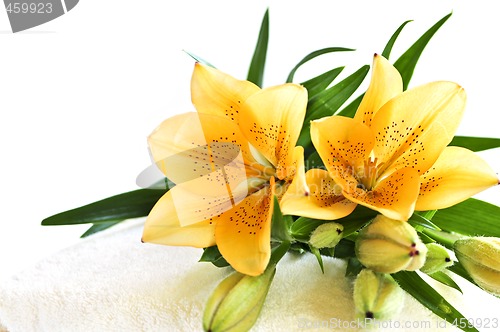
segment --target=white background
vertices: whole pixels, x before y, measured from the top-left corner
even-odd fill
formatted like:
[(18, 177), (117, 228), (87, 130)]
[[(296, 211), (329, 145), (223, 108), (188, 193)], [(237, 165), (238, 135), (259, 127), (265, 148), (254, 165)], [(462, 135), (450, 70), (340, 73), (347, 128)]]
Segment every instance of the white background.
[[(82, 0), (73, 10), (58, 19), (25, 32), (11, 34), (6, 12), (0, 8), (0, 138), (1, 150), (0, 177), (0, 279), (15, 273), (58, 250), (76, 242), (87, 226), (41, 227), (40, 220), (53, 214), (119, 193), (136, 189), (135, 178), (150, 163), (145, 138), (162, 120), (174, 114), (192, 110), (189, 94), (189, 83), (194, 61), (181, 50), (187, 50), (204, 58), (220, 69), (239, 78), (245, 78), (263, 14), (270, 7), (270, 41), (265, 80), (265, 86), (283, 83), (290, 69), (306, 54), (319, 48), (338, 46), (357, 48), (355, 53), (325, 55), (300, 69), (296, 76), (298, 82), (337, 66), (347, 64), (344, 77), (372, 59), (373, 53), (382, 51), (388, 38), (403, 21), (413, 19), (403, 32), (393, 52), (393, 60), (435, 22), (453, 10), (453, 15), (428, 45), (415, 72), (411, 86), (435, 80), (452, 80), (464, 86), (468, 94), (467, 112), (458, 133), (464, 135), (499, 137), (499, 89), (498, 37), (500, 26), (494, 1), (258, 1), (236, 4), (229, 1), (112, 1)], [(494, 188), (481, 195), (483, 199), (500, 205), (500, 188)], [(500, 170), (499, 150), (485, 154), (496, 171)]]

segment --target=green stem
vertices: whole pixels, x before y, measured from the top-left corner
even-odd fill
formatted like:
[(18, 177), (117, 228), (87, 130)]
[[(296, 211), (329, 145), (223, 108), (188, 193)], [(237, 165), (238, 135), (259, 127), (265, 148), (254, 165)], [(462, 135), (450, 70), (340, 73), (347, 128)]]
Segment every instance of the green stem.
[(443, 245), (449, 249), (453, 249), (454, 242), (459, 239), (463, 237), (463, 236), (458, 235), (442, 231), (438, 231), (425, 228), (423, 229), (422, 230), (422, 234), (423, 233), (439, 243)]

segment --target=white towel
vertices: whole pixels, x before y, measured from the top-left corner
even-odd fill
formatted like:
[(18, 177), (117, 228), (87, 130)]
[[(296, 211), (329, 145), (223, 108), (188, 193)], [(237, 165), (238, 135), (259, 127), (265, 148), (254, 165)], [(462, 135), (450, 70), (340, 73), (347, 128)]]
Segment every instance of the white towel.
[[(127, 221), (120, 227), (89, 237), (78, 244), (40, 262), (35, 266), (5, 281), (0, 287), (0, 321), (10, 332), (51, 331), (200, 331), (202, 313), (207, 297), (229, 270), (216, 268), (211, 263), (199, 263), (200, 249), (141, 244), (142, 221)], [(342, 260), (325, 258), (325, 274), (322, 274), (313, 256), (307, 253), (301, 256), (287, 254), (278, 266), (277, 272), (261, 315), (254, 328), (255, 331), (307, 331), (356, 330), (352, 298), (352, 282), (344, 278), (345, 264)], [(438, 285), (438, 289), (460, 310), (476, 319), (493, 318), (499, 303), (497, 299), (485, 294), (481, 294), (462, 280), (458, 280), (467, 293), (463, 302), (458, 292)], [(406, 295), (403, 311), (385, 324), (381, 330), (393, 330), (398, 325), (400, 330), (414, 331), (417, 325), (428, 331), (445, 330), (437, 327), (444, 323), (412, 298)], [(479, 309), (476, 296), (482, 301)]]

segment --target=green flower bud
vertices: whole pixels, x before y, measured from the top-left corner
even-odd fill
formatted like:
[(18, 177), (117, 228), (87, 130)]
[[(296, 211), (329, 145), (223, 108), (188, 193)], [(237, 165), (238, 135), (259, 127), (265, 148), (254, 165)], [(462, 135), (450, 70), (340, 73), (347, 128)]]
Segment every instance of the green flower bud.
[(434, 243), (430, 243), (426, 245), (427, 249), (427, 253), (425, 262), (423, 266), (420, 270), (425, 273), (430, 274), (440, 271), (454, 264), (450, 257), (449, 253), (446, 248), (438, 244)]
[(404, 292), (390, 275), (376, 273), (367, 269), (363, 269), (358, 275), (354, 284), (354, 301), (356, 312), (356, 316), (361, 319), (370, 318), (380, 319), (384, 320), (396, 314), (401, 310), (404, 299)]
[(361, 230), (355, 244), (355, 250), (358, 260), (366, 267), (380, 273), (394, 273), (403, 270), (413, 271), (421, 268), (424, 264), (427, 251), (426, 246), (422, 243), (413, 227), (406, 222), (388, 218), (382, 215), (378, 215), (371, 223)]
[(230, 275), (219, 284), (209, 298), (204, 311), (203, 320), (203, 327), (205, 331), (217, 332), (220, 331), (230, 332), (239, 331), (247, 331), (253, 326), (259, 315), (275, 273), (275, 266), (269, 266), (263, 274), (254, 277), (235, 272)]
[(319, 226), (313, 231), (310, 237), (309, 244), (314, 247), (321, 249), (322, 248), (332, 248), (336, 246), (342, 238), (342, 234), (344, 227), (340, 224), (333, 222), (329, 222), (331, 223), (326, 223)]
[(459, 261), (475, 282), (486, 291), (500, 297), (500, 239), (493, 237), (473, 237), (457, 240), (454, 244), (454, 251)]

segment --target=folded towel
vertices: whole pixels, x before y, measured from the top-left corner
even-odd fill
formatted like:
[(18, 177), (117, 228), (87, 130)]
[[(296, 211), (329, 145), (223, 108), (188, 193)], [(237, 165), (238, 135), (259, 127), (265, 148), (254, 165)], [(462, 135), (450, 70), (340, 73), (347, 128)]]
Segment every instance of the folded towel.
[[(163, 246), (141, 243), (142, 220), (135, 220), (83, 240), (79, 244), (62, 251), (42, 261), (35, 266), (6, 280), (0, 287), (0, 321), (10, 332), (51, 331), (201, 331), (201, 317), (206, 300), (211, 292), (230, 270), (226, 268), (217, 268), (209, 263), (197, 263), (202, 250), (192, 248)], [(321, 272), (314, 257), (310, 254), (298, 255), (288, 254), (280, 263), (261, 315), (255, 326), (254, 331), (280, 331), (309, 330), (313, 331), (358, 330), (355, 321), (352, 298), (352, 282), (344, 277), (346, 265), (342, 260), (325, 258), (325, 275)], [(457, 291), (435, 285), (458, 309), (476, 319), (492, 319), (499, 302), (496, 298), (481, 293), (461, 280), (457, 280), (465, 291), (465, 302)], [(406, 296), (403, 311), (385, 324), (381, 330), (389, 330), (399, 326), (398, 330), (415, 331), (419, 326), (422, 330), (435, 331), (445, 331), (442, 327), (444, 323), (410, 296)], [(476, 296), (480, 296), (482, 306), (477, 306)], [(456, 330), (448, 324), (448, 329)]]

